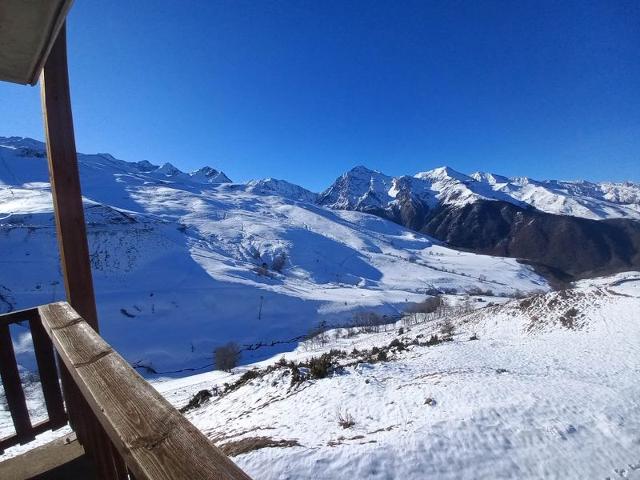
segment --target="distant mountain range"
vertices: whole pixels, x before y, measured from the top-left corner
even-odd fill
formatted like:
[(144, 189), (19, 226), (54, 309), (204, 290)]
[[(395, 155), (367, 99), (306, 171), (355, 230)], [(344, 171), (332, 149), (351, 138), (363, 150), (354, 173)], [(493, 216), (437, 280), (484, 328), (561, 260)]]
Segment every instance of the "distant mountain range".
[[(284, 181), (269, 179), (234, 184), (220, 171), (206, 167), (190, 174), (169, 165), (158, 167), (148, 162), (125, 162), (106, 154), (78, 155), (91, 261), (102, 333), (130, 362), (160, 371), (210, 366), (212, 348), (231, 339), (244, 346), (243, 361), (265, 358), (288, 348), (320, 321), (338, 325), (350, 321), (356, 311), (376, 312), (391, 319), (432, 293), (483, 293), (505, 296), (550, 289), (548, 283), (530, 267), (513, 259), (474, 254), (453, 249), (432, 238), (382, 218), (360, 212), (336, 210), (317, 205), (318, 195)], [(64, 299), (44, 145), (33, 140), (13, 137), (0, 140), (0, 312)]]
[(542, 273), (554, 281), (562, 282), (640, 268), (640, 185), (636, 183), (537, 181), (522, 177), (512, 178), (477, 172), (468, 176), (447, 167), (441, 167), (412, 176), (391, 177), (359, 166), (342, 175), (318, 197), (318, 203), (330, 208), (362, 211), (384, 217), (414, 230), (428, 234), (454, 247), (485, 254), (514, 257), (532, 264)]
[(572, 216), (598, 220), (616, 218), (640, 219), (640, 185), (631, 182), (617, 183), (608, 182), (596, 183), (581, 181), (574, 182), (550, 180), (538, 181), (523, 177), (509, 178), (495, 174), (478, 172), (467, 176), (448, 167), (441, 167), (411, 176), (392, 177), (359, 165), (342, 175), (326, 190), (319, 196), (319, 203), (332, 208), (358, 210), (394, 210), (409, 200), (429, 209), (441, 206), (462, 207), (478, 201), (501, 201), (525, 208), (530, 206), (547, 213)]
[[(171, 165), (121, 161), (108, 154), (78, 155), (100, 318), (105, 320), (103, 332), (131, 362), (151, 363), (159, 369), (206, 364), (215, 345), (233, 339), (248, 347), (247, 354), (259, 358), (288, 347), (280, 341), (296, 338), (318, 321), (347, 322), (355, 311), (366, 309), (393, 317), (431, 293), (489, 293), (503, 296), (550, 289), (548, 285), (640, 268), (640, 186), (634, 183), (540, 182), (524, 178), (510, 179), (493, 174), (477, 173), (467, 176), (444, 166), (409, 177), (391, 177), (361, 166), (348, 171), (320, 194), (282, 180), (268, 178), (241, 184), (232, 182), (224, 173), (208, 166), (187, 174)], [(44, 144), (28, 138), (0, 138), (0, 313), (63, 298)]]

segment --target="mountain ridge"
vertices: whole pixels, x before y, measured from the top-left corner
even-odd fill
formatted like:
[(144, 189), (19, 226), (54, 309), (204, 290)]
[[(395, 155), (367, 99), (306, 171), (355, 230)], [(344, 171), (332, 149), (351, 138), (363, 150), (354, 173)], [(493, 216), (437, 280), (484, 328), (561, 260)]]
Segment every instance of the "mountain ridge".
[[(245, 347), (244, 361), (255, 360), (288, 348), (287, 344), (321, 322), (332, 324), (348, 323), (359, 311), (394, 317), (434, 292), (462, 295), (479, 291), (502, 296), (549, 289), (547, 282), (530, 267), (511, 259), (474, 254), (451, 249), (429, 236), (375, 216), (358, 212), (332, 210), (315, 204), (313, 193), (279, 180), (239, 183), (202, 183), (187, 176), (159, 174), (146, 163), (127, 163), (106, 155), (78, 155), (88, 240), (101, 330), (107, 340), (133, 364), (165, 372), (210, 364), (211, 352), (218, 345), (232, 340)], [(20, 151), (15, 144), (0, 149), (0, 263), (8, 274), (0, 278), (0, 313), (64, 299), (46, 159), (43, 147), (27, 142)]]

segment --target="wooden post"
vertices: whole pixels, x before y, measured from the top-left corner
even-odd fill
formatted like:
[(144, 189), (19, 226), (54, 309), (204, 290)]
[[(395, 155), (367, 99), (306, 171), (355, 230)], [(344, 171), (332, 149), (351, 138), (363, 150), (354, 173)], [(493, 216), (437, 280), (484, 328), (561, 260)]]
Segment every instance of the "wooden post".
[[(56, 220), (57, 235), (67, 299), (69, 303), (87, 322), (98, 333), (98, 323), (81, 192), (70, 98), (66, 44), (66, 26), (63, 25), (45, 63), (40, 79), (41, 85), (41, 98), (43, 110), (51, 188)], [(62, 366), (61, 376), (69, 420), (86, 452), (92, 459), (97, 471), (98, 478), (105, 480), (125, 478), (122, 473), (127, 471), (121, 458), (113, 454), (113, 447), (66, 370)]]
[(47, 152), (53, 201), (56, 219), (57, 234), (67, 299), (70, 305), (98, 332), (98, 324), (82, 201), (71, 108), (67, 63), (66, 40), (66, 26), (63, 25), (49, 55), (41, 75), (41, 95), (47, 144)]

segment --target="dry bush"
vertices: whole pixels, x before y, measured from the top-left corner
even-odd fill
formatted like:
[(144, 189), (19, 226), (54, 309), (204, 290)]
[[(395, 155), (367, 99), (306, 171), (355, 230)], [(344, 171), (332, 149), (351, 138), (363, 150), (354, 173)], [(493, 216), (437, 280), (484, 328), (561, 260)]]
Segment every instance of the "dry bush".
[(341, 427), (345, 429), (353, 427), (355, 425), (355, 421), (352, 415), (347, 411), (343, 412), (339, 410), (337, 413), (337, 419), (338, 423)]
[(440, 329), (440, 333), (442, 334), (445, 339), (448, 338), (452, 337), (453, 334), (455, 330), (455, 327), (451, 320), (447, 319), (442, 324)]
[(314, 357), (309, 360), (309, 367), (311, 378), (319, 379), (327, 377), (331, 373), (333, 369), (333, 363), (332, 356), (329, 352), (329, 354), (324, 354), (319, 357)]

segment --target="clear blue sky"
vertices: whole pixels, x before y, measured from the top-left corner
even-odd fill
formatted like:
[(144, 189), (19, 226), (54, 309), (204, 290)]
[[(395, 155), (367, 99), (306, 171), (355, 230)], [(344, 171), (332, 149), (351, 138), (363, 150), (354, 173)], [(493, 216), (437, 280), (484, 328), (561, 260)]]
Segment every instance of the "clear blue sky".
[[(107, 1), (77, 0), (69, 17), (69, 56), (77, 144), (80, 152), (109, 152), (125, 160), (147, 159), (155, 163), (171, 162), (186, 171), (207, 164), (223, 170), (236, 181), (269, 176), (286, 179), (318, 191), (342, 172), (359, 163), (392, 174), (410, 174), (445, 164), (468, 174), (476, 169), (537, 178), (640, 180), (640, 1), (589, 1), (348, 1), (187, 0)], [(0, 89), (0, 134), (43, 138), (38, 89), (1, 84)]]

